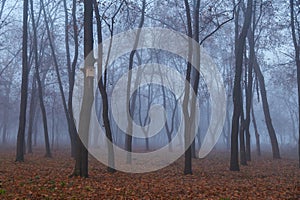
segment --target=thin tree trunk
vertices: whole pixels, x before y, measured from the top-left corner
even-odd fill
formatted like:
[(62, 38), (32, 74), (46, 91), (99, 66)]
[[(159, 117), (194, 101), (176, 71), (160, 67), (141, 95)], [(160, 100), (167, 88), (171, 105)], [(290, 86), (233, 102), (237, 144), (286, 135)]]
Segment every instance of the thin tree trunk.
[[(75, 124), (72, 125), (74, 126), (70, 126), (74, 123), (74, 119), (71, 119), (70, 116), (65, 96), (61, 78), (59, 70), (59, 66), (55, 51), (54, 44), (52, 40), (52, 37), (48, 21), (46, 11), (44, 4), (44, 0), (42, 0), (40, 1), (44, 16), (44, 19), (48, 37), (49, 42), (52, 55), (54, 63), (55, 71), (57, 76), (60, 94), (61, 94), (62, 102), (64, 110), (68, 124), (69, 135), (71, 140), (71, 146), (72, 145), (76, 144), (76, 135), (74, 139), (72, 133), (74, 133), (75, 130), (71, 128), (75, 128), (76, 127)], [(74, 152), (74, 148), (70, 147), (72, 148)], [(72, 142), (73, 139), (73, 144)]]
[(262, 100), (264, 114), (267, 127), (271, 142), (273, 155), (273, 159), (280, 159), (280, 155), (277, 138), (276, 135), (272, 122), (270, 114), (269, 106), (268, 102), (267, 95), (264, 78), (259, 66), (258, 63), (256, 56), (255, 55), (254, 62), (254, 70), (257, 75), (257, 76), (259, 83)]
[[(102, 71), (103, 59), (102, 54), (103, 50), (101, 45), (99, 45), (98, 48), (98, 64), (97, 62), (98, 68), (98, 73), (100, 77), (100, 79), (98, 82), (98, 88), (100, 92), (102, 99), (103, 106), (102, 111), (102, 115), (106, 136), (109, 140), (108, 147), (108, 169), (107, 167), (108, 172), (114, 173), (116, 171), (114, 168), (115, 164), (112, 133), (109, 117), (109, 106), (107, 93), (106, 88), (106, 66), (105, 69), (104, 78), (103, 80)], [(101, 19), (98, 7), (98, 3), (94, 0), (93, 2), (95, 10), (95, 14), (97, 23), (97, 35), (98, 43), (101, 44), (103, 39), (102, 36), (102, 28)], [(108, 48), (111, 48), (111, 44), (110, 42), (110, 47)]]
[(27, 102), (28, 80), (28, 75), (29, 71), (28, 69), (27, 50), (28, 28), (28, 0), (24, 0), (23, 11), (23, 31), (22, 52), (22, 74), (21, 93), (20, 112), (19, 121), (19, 125), (17, 139), (16, 161), (21, 162), (25, 161), (24, 160), (24, 148), (25, 136), (26, 114)]
[[(249, 41), (250, 50), (249, 57), (248, 72), (247, 81), (247, 85), (245, 86), (246, 98), (246, 116), (245, 123), (246, 143), (246, 157), (247, 161), (251, 161), (251, 147), (250, 128), (250, 123), (251, 119), (250, 112), (252, 103), (252, 99), (253, 77), (253, 65), (255, 49), (254, 50), (255, 43), (254, 39), (254, 35), (252, 35), (252, 37), (251, 41)], [(256, 27), (255, 26), (256, 19), (255, 14), (255, 9), (253, 12), (252, 24), (252, 28)], [(256, 7), (256, 1), (254, 1), (254, 10)], [(251, 35), (251, 31), (247, 33)]]
[(252, 120), (255, 132), (256, 141), (257, 155), (260, 156), (261, 156), (260, 140), (260, 136), (258, 130), (255, 117), (253, 109), (253, 105), (251, 111), (252, 116)]
[(33, 29), (33, 35), (34, 33), (33, 40), (34, 55), (35, 63), (35, 75), (37, 82), (40, 108), (41, 108), (42, 117), (44, 130), (45, 145), (46, 151), (46, 157), (51, 157), (51, 153), (50, 146), (48, 129), (47, 118), (46, 109), (44, 103), (43, 96), (43, 92), (42, 83), (40, 78), (39, 65), (38, 58), (37, 39), (37, 31), (35, 23), (34, 11), (33, 6), (33, 0), (30, 0), (31, 8), (32, 25)]
[[(197, 47), (194, 48), (196, 49), (192, 49), (197, 53), (195, 53), (197, 56), (193, 58), (195, 61), (195, 65), (197, 66), (193, 66), (197, 68), (199, 67), (199, 69), (197, 70), (193, 68), (194, 75), (193, 78), (193, 90), (195, 94), (192, 98), (191, 118), (193, 127), (195, 127), (195, 123), (198, 123), (198, 121), (195, 121), (196, 99), (194, 98), (197, 98), (199, 84), (200, 76), (200, 72), (199, 74), (200, 68), (200, 49)], [(193, 12), (194, 17), (194, 21), (193, 25), (194, 27), (193, 38), (198, 44), (200, 40), (199, 37), (199, 28), (200, 7), (200, 0), (195, 1), (196, 5), (194, 5), (194, 14)], [(191, 145), (192, 151), (192, 158), (196, 158), (196, 153), (195, 140), (195, 136)], [(197, 130), (192, 130), (195, 131)]]
[(138, 27), (139, 28), (137, 32), (136, 38), (133, 47), (133, 49), (130, 54), (129, 61), (129, 65), (128, 70), (129, 70), (128, 74), (127, 89), (127, 96), (126, 101), (127, 109), (127, 113), (130, 113), (130, 116), (128, 116), (128, 121), (127, 130), (125, 141), (125, 145), (127, 152), (128, 150), (127, 159), (127, 163), (131, 163), (132, 142), (133, 122), (132, 118), (134, 114), (134, 110), (136, 98), (135, 96), (130, 104), (130, 92), (132, 76), (132, 71), (134, 58), (139, 41), (140, 37), (141, 28), (143, 27), (146, 5), (146, 0), (143, 0), (142, 10), (141, 17)]
[(71, 154), (74, 158), (76, 150), (75, 147), (76, 147), (75, 138), (77, 134), (76, 126), (74, 121), (73, 110), (73, 103), (72, 105), (73, 98), (73, 94), (75, 78), (75, 69), (77, 64), (78, 56), (78, 30), (76, 18), (76, 0), (73, 0), (72, 9), (72, 20), (73, 24), (74, 40), (74, 57), (72, 63), (71, 62), (70, 50), (69, 43), (69, 30), (68, 13), (66, 0), (63, 1), (63, 2), (65, 14), (65, 38), (66, 50), (67, 64), (69, 81), (68, 102), (67, 108), (69, 117), (68, 126), (69, 130), (69, 134), (71, 142)]
[(55, 109), (53, 104), (52, 110), (51, 129), (52, 132), (51, 137), (51, 148), (53, 151), (54, 147), (55, 135)]

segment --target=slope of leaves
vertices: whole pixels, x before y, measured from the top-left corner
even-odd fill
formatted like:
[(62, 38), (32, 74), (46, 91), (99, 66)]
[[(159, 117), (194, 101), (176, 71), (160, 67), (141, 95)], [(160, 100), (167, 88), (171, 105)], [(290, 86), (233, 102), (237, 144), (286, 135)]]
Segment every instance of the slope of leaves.
[(106, 172), (106, 167), (94, 159), (90, 158), (90, 178), (69, 178), (74, 165), (73, 159), (69, 157), (69, 151), (54, 151), (52, 159), (44, 158), (42, 150), (38, 149), (31, 155), (26, 155), (24, 163), (14, 163), (15, 153), (13, 149), (0, 151), (0, 199), (300, 199), (300, 170), (297, 165), (297, 160), (290, 159), (272, 160), (271, 156), (258, 157), (254, 157), (252, 162), (249, 162), (248, 166), (242, 166), (240, 172), (231, 172), (228, 170), (229, 152), (212, 152), (207, 158), (200, 160), (198, 159), (193, 161), (193, 175), (186, 176), (182, 174), (184, 159), (181, 158), (171, 165), (163, 169), (154, 172), (142, 174), (128, 174), (120, 172), (112, 174)]

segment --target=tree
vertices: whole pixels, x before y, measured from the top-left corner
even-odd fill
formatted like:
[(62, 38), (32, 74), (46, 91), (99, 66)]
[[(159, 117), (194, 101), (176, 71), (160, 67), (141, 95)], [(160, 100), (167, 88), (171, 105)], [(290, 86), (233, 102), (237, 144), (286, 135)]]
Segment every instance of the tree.
[(42, 115), (43, 125), (44, 129), (44, 133), (46, 152), (46, 157), (51, 157), (51, 153), (50, 146), (48, 129), (47, 118), (46, 110), (43, 98), (43, 88), (40, 76), (39, 66), (38, 55), (37, 29), (36, 28), (34, 12), (33, 4), (33, 0), (30, 0), (31, 8), (32, 25), (33, 29), (33, 46), (34, 50), (35, 70), (35, 76), (37, 83), (38, 88), (39, 103)]
[[(114, 154), (113, 143), (112, 132), (109, 117), (109, 108), (108, 97), (106, 89), (107, 85), (107, 63), (105, 64), (104, 75), (102, 75), (103, 69), (102, 67), (103, 63), (103, 57), (102, 53), (103, 53), (102, 45), (101, 45), (103, 40), (102, 35), (102, 25), (99, 11), (98, 7), (98, 3), (94, 0), (93, 3), (94, 5), (97, 24), (97, 36), (98, 42), (100, 45), (98, 47), (98, 59), (97, 66), (100, 79), (97, 77), (99, 81), (98, 84), (98, 88), (100, 92), (102, 99), (103, 106), (102, 113), (103, 122), (105, 130), (106, 136), (107, 137), (109, 141), (108, 146), (108, 165), (109, 163), (108, 169), (107, 167), (108, 172), (114, 173), (116, 171), (114, 168)], [(119, 8), (113, 17), (112, 19), (112, 23), (110, 32), (112, 38), (113, 30), (114, 18), (119, 11), (118, 10), (122, 7), (122, 3)], [(111, 48), (112, 40), (111, 38), (109, 49)]]
[[(192, 150), (191, 146), (189, 142), (191, 140), (190, 136), (191, 130), (191, 126), (189, 118), (189, 112), (188, 110), (190, 94), (190, 87), (186, 84), (185, 88), (183, 104), (184, 125), (184, 129), (185, 147), (186, 151), (185, 152), (185, 157), (184, 174), (192, 174)], [(193, 37), (192, 26), (192, 22), (190, 6), (188, 0), (185, 0), (184, 3), (186, 12), (187, 22), (188, 37), (192, 38)], [(192, 66), (190, 62), (188, 62), (187, 65), (186, 77), (186, 81), (189, 83), (191, 80), (191, 74)], [(188, 47), (188, 60), (192, 60), (192, 56), (193, 48), (191, 40), (188, 41), (189, 44)]]
[(133, 126), (133, 122), (132, 118), (134, 115), (134, 111), (136, 100), (136, 95), (134, 95), (131, 104), (130, 101), (130, 93), (132, 77), (132, 71), (134, 58), (139, 41), (140, 37), (141, 28), (143, 27), (144, 23), (145, 12), (146, 6), (146, 2), (147, 1), (143, 0), (142, 5), (141, 18), (138, 27), (139, 28), (137, 32), (137, 33), (133, 47), (133, 49), (130, 54), (129, 61), (129, 65), (128, 70), (129, 70), (128, 74), (127, 89), (127, 96), (126, 101), (127, 109), (127, 113), (129, 113), (127, 127), (125, 143), (126, 150), (128, 151), (127, 158), (127, 163), (131, 163), (132, 142)]
[(67, 119), (68, 126), (70, 139), (71, 141), (71, 154), (74, 158), (75, 154), (75, 149), (76, 145), (75, 138), (77, 133), (76, 126), (74, 121), (73, 108), (73, 102), (72, 104), (73, 98), (73, 94), (75, 78), (75, 71), (77, 63), (78, 57), (79, 45), (77, 20), (76, 15), (76, 0), (72, 0), (72, 16), (73, 30), (74, 36), (73, 34), (74, 42), (74, 56), (72, 62), (71, 59), (70, 51), (69, 30), (69, 20), (66, 0), (63, 1), (65, 16), (65, 39), (66, 51), (67, 67), (69, 84), (68, 97), (68, 103), (67, 110), (65, 107), (66, 116), (68, 116)]
[[(260, 68), (255, 51), (253, 49), (252, 51), (254, 52), (253, 59), (253, 65), (254, 71), (257, 77), (259, 84), (260, 91), (262, 100), (264, 114), (267, 127), (269, 135), (271, 142), (272, 150), (274, 159), (280, 159), (280, 153), (277, 139), (274, 127), (273, 126), (272, 120), (271, 118), (268, 100), (267, 95), (267, 91), (266, 89), (264, 77)], [(252, 41), (253, 41), (253, 32), (252, 34), (250, 30), (250, 34), (248, 34), (249, 40)], [(250, 41), (250, 49), (253, 48), (254, 48), (254, 43), (253, 45)]]
[(22, 73), (21, 94), (20, 110), (19, 121), (19, 125), (17, 139), (17, 144), (16, 161), (21, 162), (25, 161), (24, 160), (24, 150), (25, 136), (26, 114), (27, 102), (28, 80), (28, 67), (27, 50), (28, 28), (28, 0), (24, 0), (23, 5), (23, 28), (22, 55)]
[[(75, 70), (76, 65), (78, 56), (78, 29), (76, 21), (76, 1), (73, 1), (73, 6), (72, 10), (73, 22), (74, 37), (75, 47), (74, 57), (71, 65), (70, 57), (70, 53), (68, 49), (68, 42), (66, 42), (67, 65), (67, 67), (69, 78), (69, 94), (68, 105), (67, 103), (64, 91), (62, 78), (61, 73), (59, 69), (59, 62), (57, 57), (56, 52), (54, 41), (52, 36), (49, 24), (49, 20), (47, 16), (46, 9), (44, 4), (44, 0), (40, 1), (44, 17), (44, 20), (48, 37), (50, 47), (54, 65), (57, 78), (58, 82), (59, 90), (62, 100), (65, 115), (67, 120), (70, 140), (71, 140), (71, 154), (74, 158), (76, 147), (76, 134), (77, 132), (75, 123), (73, 118), (72, 105), (72, 94), (74, 86)], [(65, 40), (67, 40), (68, 36), (65, 36)], [(68, 34), (66, 30), (64, 34)]]
[(90, 122), (92, 105), (94, 100), (93, 90), (94, 80), (94, 75), (90, 73), (94, 70), (94, 58), (92, 53), (93, 51), (93, 0), (85, 0), (84, 3), (84, 57), (85, 59), (83, 73), (84, 71), (84, 91), (80, 113), (79, 120), (79, 125), (77, 139), (76, 143), (77, 147), (75, 167), (73, 174), (75, 176), (88, 177), (88, 152), (85, 145), (88, 145)]
[(243, 60), (243, 56), (248, 30), (251, 24), (252, 11), (252, 7), (253, 1), (251, 0), (247, 0), (247, 9), (245, 14), (243, 26), (240, 34), (238, 36), (238, 16), (235, 22), (236, 30), (235, 59), (235, 67), (236, 65), (235, 73), (233, 93), (233, 101), (234, 107), (232, 119), (231, 142), (231, 147), (230, 168), (231, 171), (239, 171), (238, 147), (238, 141), (239, 123), (241, 115), (242, 107), (242, 99), (241, 84)]
[[(299, 38), (299, 25), (297, 17), (299, 12), (299, 8), (297, 5), (298, 10), (296, 12), (294, 7), (294, 5), (296, 2), (298, 6), (299, 5), (299, 1), (295, 0), (290, 0), (291, 18), (291, 23), (292, 35), (295, 52), (295, 59), (297, 70), (297, 75), (298, 93), (298, 116), (299, 114), (298, 121), (298, 127), (300, 127), (300, 41), (296, 38)], [(299, 169), (300, 167), (300, 128), (299, 129), (298, 147), (299, 163)], [(297, 33), (296, 31), (297, 29)]]

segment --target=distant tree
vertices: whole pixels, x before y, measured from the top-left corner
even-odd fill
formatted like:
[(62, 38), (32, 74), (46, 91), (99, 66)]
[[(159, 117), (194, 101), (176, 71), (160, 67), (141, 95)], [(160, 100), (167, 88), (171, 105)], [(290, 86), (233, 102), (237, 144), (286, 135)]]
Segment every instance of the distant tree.
[(19, 125), (17, 139), (16, 161), (19, 162), (23, 162), (24, 160), (24, 155), (25, 151), (24, 151), (26, 120), (27, 96), (28, 86), (28, 67), (27, 50), (28, 28), (28, 0), (24, 0), (23, 9), (23, 32), (22, 53), (22, 74), (21, 93), (20, 112), (19, 121)]
[(28, 130), (27, 133), (27, 149), (28, 153), (33, 153), (32, 148), (32, 136), (34, 124), (35, 117), (36, 115), (37, 105), (36, 88), (36, 82), (35, 77), (34, 75), (32, 82), (31, 90), (31, 94), (29, 112)]

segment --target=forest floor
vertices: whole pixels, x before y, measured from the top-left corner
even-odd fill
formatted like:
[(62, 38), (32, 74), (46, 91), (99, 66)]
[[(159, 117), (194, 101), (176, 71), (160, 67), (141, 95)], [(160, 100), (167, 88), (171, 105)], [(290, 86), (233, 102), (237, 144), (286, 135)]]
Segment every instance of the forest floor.
[(275, 160), (268, 154), (261, 157), (253, 156), (253, 161), (248, 162), (248, 166), (241, 166), (240, 172), (232, 172), (228, 170), (229, 166), (229, 152), (216, 151), (211, 153), (209, 156), (201, 160), (197, 159), (193, 160), (193, 175), (183, 175), (183, 170), (184, 158), (181, 158), (171, 165), (155, 172), (140, 174), (130, 174), (119, 172), (112, 174), (108, 173), (105, 166), (93, 158), (90, 159), (89, 172), (89, 178), (69, 178), (74, 166), (74, 161), (69, 155), (69, 151), (58, 150), (53, 152), (53, 158), (43, 158), (43, 149), (35, 149), (34, 154), (26, 155), (24, 163), (18, 163), (14, 162), (15, 156), (15, 152), (12, 148), (0, 151), (0, 199), (117, 199), (232, 199), (300, 199), (300, 170), (296, 159), (290, 159), (283, 158), (279, 160)]

